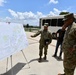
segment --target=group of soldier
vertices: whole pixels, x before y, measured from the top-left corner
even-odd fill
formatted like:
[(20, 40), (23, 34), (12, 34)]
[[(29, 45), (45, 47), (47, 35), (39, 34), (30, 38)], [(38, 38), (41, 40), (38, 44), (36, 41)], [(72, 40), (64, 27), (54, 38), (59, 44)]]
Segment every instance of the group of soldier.
[[(60, 75), (74, 75), (74, 73), (76, 65), (76, 25), (74, 15), (73, 13), (68, 13), (70, 14), (65, 15), (63, 21), (64, 19), (64, 26), (63, 24), (61, 31), (60, 29), (57, 33), (60, 31), (61, 32), (62, 30), (63, 33), (61, 34), (64, 34), (61, 39), (60, 37), (57, 41), (56, 48), (55, 52), (53, 56), (56, 57), (57, 55), (57, 50), (59, 45), (61, 45), (61, 50), (59, 58), (60, 57), (61, 59), (62, 50), (64, 54), (63, 60), (64, 74), (57, 74)], [(44, 25), (44, 29), (43, 30), (39, 30), (36, 34), (32, 35), (31, 36), (31, 37), (35, 37), (39, 35), (40, 33), (41, 35), (41, 37), (39, 41), (40, 45), (39, 43), (39, 60), (37, 61), (41, 62), (42, 61), (43, 47), (44, 49), (44, 60), (48, 59), (47, 58), (47, 52), (48, 46), (52, 41), (52, 36), (51, 32), (48, 31), (48, 26), (46, 22)], [(66, 29), (66, 33), (65, 31)], [(62, 39), (64, 40), (61, 40)]]

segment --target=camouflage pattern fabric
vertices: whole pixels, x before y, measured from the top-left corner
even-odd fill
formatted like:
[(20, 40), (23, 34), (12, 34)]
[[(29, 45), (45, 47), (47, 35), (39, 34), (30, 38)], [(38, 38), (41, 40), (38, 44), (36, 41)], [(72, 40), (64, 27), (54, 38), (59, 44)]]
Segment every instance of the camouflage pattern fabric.
[[(44, 49), (44, 54), (47, 55), (47, 52), (48, 46), (52, 41), (52, 35), (50, 31), (40, 30), (35, 34), (34, 33), (34, 37), (39, 36), (37, 35), (41, 34), (39, 42), (40, 43), (39, 48), (39, 55), (42, 56), (43, 52), (43, 47)], [(45, 45), (44, 43), (46, 39), (49, 39), (48, 45)]]
[(64, 69), (65, 73), (68, 73), (65, 75), (73, 75), (75, 67), (76, 67), (76, 24), (74, 22), (73, 24), (69, 26), (65, 34), (64, 39), (62, 46), (62, 50), (64, 51), (64, 62), (63, 60)]

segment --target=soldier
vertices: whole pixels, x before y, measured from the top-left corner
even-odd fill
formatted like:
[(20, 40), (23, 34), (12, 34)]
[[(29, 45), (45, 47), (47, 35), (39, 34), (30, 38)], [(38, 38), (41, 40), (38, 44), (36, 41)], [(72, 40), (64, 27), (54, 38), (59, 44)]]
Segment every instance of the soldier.
[(64, 51), (64, 59), (63, 63), (64, 69), (64, 74), (57, 74), (60, 75), (74, 75), (74, 73), (76, 65), (76, 25), (74, 21), (75, 21), (75, 19), (73, 13), (71, 13), (63, 17), (65, 18), (64, 21), (65, 19), (64, 24), (62, 27), (63, 30), (67, 28), (67, 30), (65, 34), (62, 46), (62, 50)]
[(47, 53), (48, 46), (52, 41), (52, 35), (48, 30), (48, 24), (46, 22), (44, 25), (44, 29), (43, 30), (39, 30), (36, 34), (32, 35), (31, 36), (31, 37), (35, 37), (39, 35), (40, 33), (41, 35), (41, 37), (39, 41), (40, 45), (39, 43), (39, 61), (40, 63), (42, 59), (43, 49), (44, 47), (44, 58), (46, 61), (47, 57), (47, 55), (46, 57)]

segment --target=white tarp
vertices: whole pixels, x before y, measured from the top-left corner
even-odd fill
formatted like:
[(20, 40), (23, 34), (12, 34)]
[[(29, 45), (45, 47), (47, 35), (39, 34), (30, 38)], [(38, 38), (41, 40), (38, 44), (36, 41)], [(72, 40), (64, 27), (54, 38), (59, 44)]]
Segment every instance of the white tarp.
[(15, 23), (9, 23), (11, 24), (6, 23), (2, 23), (1, 21), (0, 26), (0, 60), (4, 59), (4, 58), (8, 57), (13, 54), (16, 53), (21, 50), (25, 49), (28, 45), (28, 43), (26, 35), (24, 30), (23, 25)]

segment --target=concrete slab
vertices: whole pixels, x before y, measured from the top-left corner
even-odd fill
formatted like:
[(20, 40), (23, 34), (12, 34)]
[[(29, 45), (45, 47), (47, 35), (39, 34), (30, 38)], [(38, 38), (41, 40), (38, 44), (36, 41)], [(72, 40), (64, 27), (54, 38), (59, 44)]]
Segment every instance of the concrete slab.
[[(40, 36), (34, 37), (36, 38), (32, 38), (29, 36), (35, 33), (30, 32), (26, 32), (27, 38), (28, 38), (29, 46), (25, 49), (24, 49), (22, 54), (22, 51), (19, 52), (13, 55), (12, 56), (12, 60), (10, 56), (8, 59), (8, 63), (7, 60), (7, 58), (1, 61), (0, 62), (0, 75), (57, 75), (59, 73), (63, 73), (63, 61), (62, 60), (60, 61), (56, 59), (53, 57), (52, 56), (55, 50), (56, 39), (55, 41), (54, 39), (50, 45), (49, 44), (48, 50), (47, 59), (45, 62), (44, 60), (40, 63), (38, 62), (39, 54), (39, 41), (38, 43)], [(23, 54), (23, 52), (25, 54), (25, 58)], [(74, 75), (76, 75), (76, 70), (75, 73)], [(58, 53), (59, 55), (59, 50)]]

